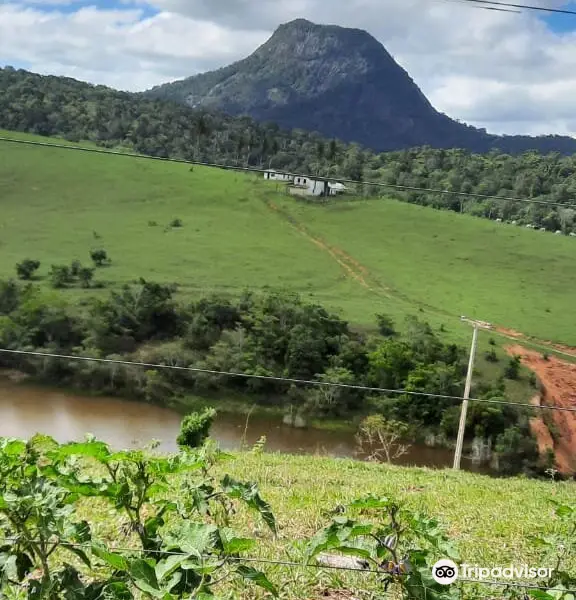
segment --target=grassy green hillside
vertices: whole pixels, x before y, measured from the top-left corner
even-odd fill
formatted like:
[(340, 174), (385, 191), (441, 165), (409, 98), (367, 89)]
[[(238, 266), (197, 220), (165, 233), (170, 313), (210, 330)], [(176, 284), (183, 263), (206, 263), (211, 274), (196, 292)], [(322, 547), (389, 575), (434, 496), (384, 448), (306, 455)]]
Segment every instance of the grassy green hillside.
[[(325, 512), (367, 495), (395, 498), (403, 507), (435, 517), (446, 531), (460, 553), (462, 562), (487, 567), (518, 565), (550, 566), (554, 563), (532, 540), (533, 536), (551, 535), (561, 531), (550, 500), (572, 504), (575, 491), (573, 482), (552, 482), (521, 479), (495, 479), (470, 473), (406, 468), (316, 457), (302, 457), (244, 452), (237, 454), (217, 468), (220, 473), (228, 473), (237, 480), (257, 482), (264, 498), (269, 502), (278, 521), (280, 536), (275, 539), (265, 532), (261, 522), (252, 515), (241, 511), (236, 522), (244, 535), (259, 537), (257, 556), (292, 562), (302, 560), (302, 547), (294, 544), (308, 539), (332, 519)], [(263, 568), (272, 581), (280, 585), (283, 598), (320, 598), (324, 589), (347, 589), (368, 598), (368, 592), (381, 589), (376, 579), (349, 574), (264, 564)], [(100, 533), (116, 541), (118, 525), (98, 511), (96, 518), (102, 519)], [(475, 595), (472, 588), (467, 588), (473, 598), (490, 598), (501, 597), (493, 588), (480, 586)], [(92, 501), (82, 517), (95, 518), (94, 506)], [(252, 597), (246, 589), (241, 591), (242, 597)], [(570, 572), (576, 565), (565, 564)]]
[(282, 206), (295, 218), (324, 239), (336, 244), (365, 267), (367, 281), (372, 282), (382, 296), (390, 295), (448, 318), (464, 314), (545, 339), (576, 342), (576, 330), (567, 320), (576, 284), (573, 262), (576, 255), (576, 240), (563, 236), (556, 236), (450, 212), (438, 212), (428, 208), (384, 199), (372, 199), (364, 201), (341, 201), (325, 206), (283, 201)]
[[(351, 201), (341, 200), (327, 206), (314, 206), (283, 196), (276, 187), (254, 176), (198, 167), (191, 171), (187, 165), (44, 148), (0, 142), (0, 277), (13, 276), (15, 263), (27, 257), (41, 260), (40, 276), (46, 276), (51, 264), (69, 263), (75, 258), (89, 263), (89, 250), (104, 246), (113, 260), (111, 267), (99, 270), (96, 278), (111, 286), (143, 277), (163, 282), (177, 282), (185, 294), (210, 290), (238, 291), (244, 288), (283, 287), (313, 296), (360, 325), (373, 325), (375, 313), (386, 312), (399, 321), (408, 313), (419, 313), (437, 327), (443, 325), (450, 336), (461, 341), (469, 340), (469, 331), (457, 321), (462, 313), (546, 339), (576, 344), (576, 325), (566, 318), (576, 286), (573, 259), (576, 253), (576, 240), (388, 200)], [(176, 217), (183, 220), (183, 228), (166, 227)], [(7, 133), (31, 140), (44, 138)]]

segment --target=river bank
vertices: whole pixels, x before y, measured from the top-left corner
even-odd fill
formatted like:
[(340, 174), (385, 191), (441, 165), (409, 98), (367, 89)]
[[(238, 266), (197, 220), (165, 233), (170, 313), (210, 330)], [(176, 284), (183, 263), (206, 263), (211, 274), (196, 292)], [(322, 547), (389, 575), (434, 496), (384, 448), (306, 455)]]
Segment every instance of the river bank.
[[(158, 439), (161, 451), (172, 452), (177, 449), (176, 442), (184, 406), (177, 410), (173, 407), (162, 407), (152, 404), (111, 397), (85, 394), (43, 385), (13, 373), (10, 378), (5, 371), (3, 377), (0, 373), (0, 436), (29, 437), (38, 432), (46, 433), (63, 442), (81, 438), (88, 432), (117, 448), (132, 448), (143, 447)], [(249, 412), (219, 412), (210, 434), (226, 450), (240, 450), (253, 447), (261, 438), (265, 437), (264, 451), (289, 454), (322, 455), (337, 458), (365, 458), (358, 452), (353, 426), (337, 428), (295, 428), (284, 423), (281, 415), (263, 411), (259, 407)], [(452, 450), (445, 448), (427, 446), (423, 444), (412, 444), (406, 454), (396, 459), (395, 463), (410, 466), (427, 466), (435, 468), (446, 468), (452, 465)], [(488, 467), (474, 464), (465, 456), (462, 465), (464, 469), (484, 473), (492, 472)], [(209, 399), (196, 399), (196, 405), (186, 404), (188, 410), (201, 408), (203, 403), (209, 403)]]

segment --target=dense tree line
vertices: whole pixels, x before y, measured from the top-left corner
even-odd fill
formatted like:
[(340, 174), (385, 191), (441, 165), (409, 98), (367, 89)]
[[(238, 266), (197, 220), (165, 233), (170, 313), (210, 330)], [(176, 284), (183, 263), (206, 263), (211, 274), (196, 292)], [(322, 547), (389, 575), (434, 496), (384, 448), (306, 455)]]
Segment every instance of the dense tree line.
[(377, 154), (356, 145), (323, 139), (320, 135), (300, 130), (284, 131), (272, 123), (257, 123), (249, 118), (231, 117), (215, 112), (200, 111), (166, 101), (148, 99), (141, 95), (120, 92), (66, 78), (36, 75), (25, 71), (6, 68), (0, 70), (0, 127), (50, 136), (60, 136), (72, 141), (90, 140), (104, 147), (122, 146), (147, 155), (205, 161), (227, 165), (249, 165), (394, 185), (521, 198), (565, 204), (566, 208), (549, 205), (485, 199), (474, 199), (456, 194), (430, 193), (372, 186), (358, 186), (361, 194), (392, 196), (407, 201), (494, 219), (501, 219), (567, 233), (576, 230), (574, 219), (576, 212), (567, 206), (576, 203), (576, 158), (555, 153), (541, 155), (534, 152), (512, 155), (492, 151), (484, 155), (456, 149), (452, 150), (425, 148)]
[[(403, 336), (395, 334), (390, 319), (378, 319), (386, 324), (385, 335), (353, 332), (347, 323), (318, 305), (304, 302), (298, 295), (276, 292), (256, 296), (247, 292), (237, 299), (214, 295), (181, 306), (174, 299), (175, 288), (141, 280), (138, 285), (126, 286), (104, 298), (87, 298), (82, 308), (68, 306), (59, 295), (29, 282), (0, 281), (0, 346), (5, 348), (89, 356), (96, 358), (121, 358), (125, 360), (262, 376), (258, 379), (192, 371), (144, 368), (138, 366), (31, 356), (0, 354), (0, 366), (19, 369), (46, 380), (99, 393), (122, 395), (166, 405), (187, 394), (249, 396), (259, 403), (297, 411), (303, 416), (350, 418), (355, 415), (378, 414), (406, 423), (415, 431), (428, 431), (454, 437), (460, 407), (453, 400), (417, 395), (421, 392), (451, 396), (461, 396), (466, 368), (466, 353), (461, 347), (443, 342), (428, 324), (410, 316)], [(467, 437), (482, 436), (500, 444), (510, 440), (514, 468), (519, 471), (537, 460), (537, 452), (528, 432), (527, 415), (513, 406), (474, 404), (469, 413)], [(358, 389), (329, 386), (303, 386), (267, 378), (278, 377), (407, 390), (412, 394), (373, 395)], [(473, 393), (489, 398), (505, 398), (503, 382), (494, 387), (479, 383)]]

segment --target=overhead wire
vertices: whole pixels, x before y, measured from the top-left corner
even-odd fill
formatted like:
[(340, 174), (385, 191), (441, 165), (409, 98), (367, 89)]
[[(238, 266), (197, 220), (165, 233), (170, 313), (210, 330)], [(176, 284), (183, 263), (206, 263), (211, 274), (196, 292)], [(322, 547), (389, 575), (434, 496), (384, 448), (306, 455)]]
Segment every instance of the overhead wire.
[[(4, 348), (0, 348), (0, 353), (72, 360), (102, 363), (117, 364), (155, 369), (167, 369), (215, 375), (272, 381), (323, 387), (332, 387), (386, 394), (394, 394), (434, 398), (458, 401), (465, 400), (460, 396), (448, 395), (402, 389), (392, 389), (354, 384), (349, 384), (317, 380), (310, 380), (268, 375), (259, 375), (247, 373), (209, 369), (197, 367), (164, 364), (91, 357), (76, 355), (68, 355), (56, 353), (20, 350)], [(562, 407), (551, 405), (540, 405), (536, 406), (531, 404), (494, 399), (468, 398), (470, 402), (527, 407), (535, 410), (540, 409), (556, 410), (576, 413), (576, 407)]]
[(514, 3), (497, 0), (461, 0), (463, 2), (480, 5), (484, 7), (492, 6), (497, 7), (505, 7), (544, 12), (576, 16), (576, 10), (557, 8), (545, 7), (533, 5), (529, 5), (520, 3)]
[[(225, 557), (226, 561), (252, 563), (295, 568), (301, 568), (321, 570), (332, 570), (350, 572), (361, 574), (376, 574), (381, 575), (387, 572), (382, 569), (349, 567), (338, 565), (316, 564), (255, 557)], [(526, 582), (511, 582), (479, 579), (463, 578), (458, 577), (457, 582), (492, 586), (513, 587), (524, 589), (540, 590), (550, 592), (576, 593), (576, 589), (552, 588), (530, 584)], [(128, 547), (114, 546), (107, 549), (113, 552), (132, 552), (140, 554), (146, 553), (154, 555), (177, 556), (191, 556), (188, 552), (148, 549), (136, 547)], [(85, 543), (68, 542), (67, 546), (79, 549), (91, 549), (96, 545)], [(212, 560), (220, 557), (210, 555), (194, 556), (202, 560)], [(12, 543), (16, 543), (21, 540), (15, 537), (7, 537), (2, 540)], [(36, 543), (43, 542), (47, 540), (28, 540)]]
[[(404, 191), (412, 191), (429, 194), (446, 195), (469, 198), (490, 199), (500, 201), (525, 203), (576, 209), (576, 204), (572, 204), (528, 198), (520, 198), (468, 192), (412, 186), (379, 182), (341, 178), (336, 176), (332, 177), (277, 171), (278, 174), (296, 178), (301, 177), (323, 182), (330, 182), (335, 181), (355, 185), (364, 185)], [(176, 158), (152, 156), (134, 153), (129, 153), (106, 149), (90, 148), (83, 147), (15, 139), (0, 136), (0, 142), (12, 143), (79, 151), (128, 157), (169, 162), (236, 171), (254, 173), (269, 173), (270, 169), (202, 162)]]
[[(499, 12), (513, 13), (518, 14), (522, 14), (521, 11), (512, 9), (502, 8), (497, 7), (479, 6), (473, 6), (473, 8), (477, 8), (483, 10), (487, 10)], [(464, 0), (442, 0), (445, 2), (465, 4)]]

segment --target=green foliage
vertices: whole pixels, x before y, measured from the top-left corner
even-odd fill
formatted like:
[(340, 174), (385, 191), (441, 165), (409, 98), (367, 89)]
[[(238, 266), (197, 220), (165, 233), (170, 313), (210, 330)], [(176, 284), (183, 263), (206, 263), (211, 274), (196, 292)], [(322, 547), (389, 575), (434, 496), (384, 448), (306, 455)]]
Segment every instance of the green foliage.
[(24, 280), (28, 280), (32, 279), (34, 274), (40, 266), (40, 261), (31, 259), (25, 259), (25, 260), (17, 264), (16, 267), (17, 274), (19, 279)]
[(521, 359), (519, 356), (515, 356), (510, 359), (506, 368), (504, 372), (504, 376), (509, 379), (513, 380), (517, 380), (519, 378), (521, 365)]
[(106, 250), (102, 249), (98, 249), (90, 251), (90, 256), (96, 267), (101, 267), (110, 262)]
[(212, 409), (208, 409), (201, 413), (193, 413), (185, 417), (181, 424), (181, 429), (177, 441), (181, 447), (194, 448), (200, 447), (208, 437), (210, 429), (216, 416), (216, 411)]
[[(332, 523), (319, 531), (308, 543), (306, 557), (308, 563), (320, 554), (338, 552), (361, 559), (370, 568), (379, 572), (385, 591), (401, 590), (403, 597), (411, 600), (438, 599), (451, 599), (459, 597), (454, 586), (444, 586), (437, 584), (432, 577), (432, 565), (440, 558), (458, 559), (457, 551), (437, 521), (425, 515), (405, 509), (391, 499), (369, 496), (353, 502), (339, 511), (340, 515), (333, 518)], [(363, 518), (353, 518), (358, 512)]]
[(569, 566), (576, 557), (576, 505), (565, 504), (552, 500), (551, 502), (554, 507), (554, 515), (558, 523), (556, 533), (552, 535), (543, 536), (543, 535), (536, 536), (531, 540), (532, 544), (541, 549), (543, 556), (541, 564), (554, 565), (552, 575), (545, 581), (538, 582), (544, 590), (534, 590), (529, 592), (529, 596), (538, 600), (573, 600), (574, 596), (573, 592), (576, 587), (576, 576)]
[[(0, 324), (0, 342), (14, 348), (29, 346), (40, 351), (56, 351), (140, 362), (151, 366), (141, 369), (122, 364), (93, 363), (59, 359), (41, 360), (26, 356), (0, 356), (0, 365), (19, 369), (47, 380), (103, 393), (121, 395), (165, 406), (190, 393), (237, 392), (250, 395), (255, 403), (273, 405), (282, 410), (293, 408), (299, 416), (351, 418), (372, 412), (384, 415), (387, 420), (424, 428), (431, 432), (455, 435), (452, 399), (432, 396), (461, 396), (466, 367), (464, 349), (442, 341), (427, 322), (409, 318), (405, 334), (369, 338), (351, 329), (345, 320), (295, 295), (277, 292), (260, 295), (245, 294), (235, 299), (214, 294), (183, 306), (174, 301), (175, 286), (142, 281), (86, 303), (80, 310), (40, 293), (38, 289), (7, 283), (0, 284), (0, 309), (4, 303), (8, 311)], [(478, 429), (493, 439), (519, 420), (519, 411), (495, 404), (488, 410), (471, 410), (467, 435)], [(190, 417), (182, 435), (182, 444), (200, 445), (210, 426), (200, 415)], [(363, 386), (407, 390), (409, 394), (369, 397)], [(278, 378), (305, 378), (324, 384), (294, 389)], [(263, 378), (230, 377), (217, 372), (252, 374)], [(176, 370), (157, 368), (151, 365), (170, 365), (184, 368)], [(498, 389), (493, 397), (502, 398), (505, 389)], [(202, 371), (185, 370), (190, 366), (199, 367)]]
[[(3, 143), (0, 147), (0, 177), (7, 179), (3, 192), (3, 213), (12, 225), (3, 235), (3, 251), (0, 256), (0, 274), (7, 278), (21, 255), (21, 241), (26, 238), (28, 253), (48, 265), (61, 262), (60, 249), (66, 247), (72, 258), (86, 253), (92, 237), (91, 224), (103, 214), (111, 216), (106, 225), (106, 242), (93, 242), (104, 246), (111, 257), (122, 256), (106, 273), (107, 284), (116, 288), (133, 281), (137, 273), (156, 271), (167, 281), (182, 282), (182, 296), (192, 297), (196, 289), (209, 288), (239, 294), (247, 287), (257, 290), (267, 286), (309, 291), (318, 300), (361, 326), (373, 326), (373, 313), (382, 311), (391, 316), (401, 329), (401, 322), (410, 305), (426, 308), (426, 317), (435, 328), (444, 321), (452, 337), (464, 339), (464, 330), (448, 328), (447, 314), (460, 315), (460, 302), (476, 302), (477, 310), (491, 321), (543, 339), (576, 343), (572, 326), (565, 319), (574, 282), (564, 274), (570, 272), (574, 239), (563, 236), (542, 235), (529, 230), (435, 211), (388, 200), (389, 196), (357, 203), (350, 198), (330, 200), (330, 205), (312, 206), (285, 198), (263, 179), (222, 170), (196, 167), (193, 176), (183, 165), (149, 160), (142, 171), (138, 160), (59, 149)], [(320, 251), (270, 210), (272, 201), (288, 217), (336, 250), (345, 252), (362, 266), (363, 277), (374, 293), (355, 283), (329, 252)], [(166, 211), (183, 219), (186, 226), (176, 235), (162, 235), (162, 229), (146, 227), (148, 219), (167, 224)], [(53, 181), (38, 206), (33, 189), (47, 180)], [(25, 140), (46, 142), (40, 137), (5, 131), (3, 135)], [(212, 258), (218, 253), (238, 257), (238, 261), (219, 261), (216, 270)], [(161, 197), (170, 189), (165, 206), (156, 202), (142, 202), (142, 198)], [(500, 283), (488, 295), (483, 292), (496, 276)], [(42, 232), (48, 228), (55, 233), (53, 239), (43, 242)], [(544, 297), (552, 312), (544, 315), (539, 297)], [(289, 155), (300, 161), (297, 146), (289, 145)], [(530, 294), (520, 293), (523, 281), (530, 281)], [(465, 271), (449, 266), (468, 259)], [(513, 253), (518, 258), (512, 263), (503, 259)], [(71, 213), (66, 224), (58, 215)], [(561, 288), (553, 284), (560, 279), (565, 282)], [(247, 204), (240, 205), (238, 198), (246, 198)], [(407, 222), (413, 235), (406, 236)], [(143, 249), (154, 248), (153, 256)], [(73, 197), (84, 198), (79, 205)]]
[(72, 277), (76, 277), (75, 278), (79, 277), (80, 272), (82, 268), (82, 263), (78, 260), (74, 260), (71, 265), (70, 269)]
[(531, 436), (529, 431), (526, 425), (522, 426), (510, 426), (501, 434), (497, 438), (495, 447), (495, 451), (498, 456), (498, 468), (503, 474), (512, 475), (520, 473), (524, 473), (530, 475), (535, 473), (539, 460), (539, 454), (537, 445), (535, 441)]
[(91, 307), (91, 328), (90, 343), (107, 352), (120, 352), (135, 348), (137, 344), (154, 339), (166, 339), (174, 336), (180, 331), (181, 321), (173, 297), (175, 290), (173, 286), (162, 285), (141, 279), (138, 286), (126, 286), (119, 292), (112, 292), (107, 300), (96, 300)]
[(170, 227), (175, 228), (179, 228), (183, 226), (183, 223), (181, 219), (177, 218), (176, 218), (172, 220), (170, 224)]
[(500, 362), (496, 352), (494, 348), (489, 349), (491, 350), (486, 351), (485, 355), (485, 359), (489, 362), (494, 363)]
[[(277, 597), (278, 591), (263, 573), (243, 563), (241, 555), (254, 546), (253, 540), (237, 536), (229, 526), (240, 502), (261, 515), (274, 533), (275, 522), (269, 506), (261, 497), (256, 486), (225, 478), (220, 486), (209, 471), (222, 457), (218, 450), (207, 448), (197, 454), (183, 453), (168, 457), (155, 457), (141, 451), (112, 452), (105, 443), (94, 440), (60, 445), (48, 437), (37, 436), (28, 442), (0, 438), (0, 535), (11, 542), (0, 546), (0, 596), (27, 585), (30, 600), (55, 600), (59, 598), (80, 598), (91, 600), (104, 597), (125, 600), (140, 597), (174, 600), (186, 597), (213, 598), (213, 585), (233, 577), (246, 580)], [(97, 528), (91, 522), (75, 520), (81, 501), (97, 499), (109, 504), (111, 515), (118, 520), (124, 514), (132, 550), (110, 549), (94, 532)], [(75, 560), (69, 561), (66, 552)]]
[(380, 334), (385, 337), (390, 337), (395, 335), (396, 333), (393, 320), (388, 316), (383, 314), (376, 315), (378, 328)]
[[(170, 102), (164, 102), (58, 77), (47, 77), (9, 68), (0, 69), (0, 84), (5, 102), (0, 105), (0, 120), (6, 129), (75, 140), (89, 140), (105, 147), (119, 146), (154, 156), (206, 160), (227, 165), (270, 165), (291, 172), (314, 169), (323, 173), (358, 180), (362, 177), (388, 184), (517, 197), (529, 197), (561, 204), (571, 202), (575, 176), (572, 157), (560, 155), (575, 153), (571, 138), (510, 136), (496, 139), (464, 127), (465, 135), (480, 136), (477, 152), (488, 152), (495, 144), (502, 152), (491, 150), (487, 156), (460, 149), (435, 149), (423, 144), (412, 149), (378, 154), (352, 144), (322, 139), (319, 135), (301, 130), (283, 130), (274, 123), (258, 123), (246, 117), (234, 117), (212, 111), (196, 110)], [(574, 216), (569, 210), (543, 204), (529, 207), (520, 203), (496, 203), (490, 200), (476, 200), (467, 206), (452, 194), (427, 194), (398, 190), (388, 192), (398, 199), (459, 212), (465, 210), (492, 220), (498, 218), (569, 233), (574, 228)], [(310, 131), (318, 131), (317, 119), (312, 120)], [(351, 134), (353, 138), (359, 134), (356, 127)], [(540, 148), (541, 154), (528, 149)], [(462, 143), (451, 144), (462, 148)]]
[(66, 287), (73, 279), (70, 267), (66, 265), (52, 265), (50, 273), (50, 281), (53, 288), (60, 289)]
[(77, 274), (79, 280), (82, 288), (90, 288), (93, 279), (94, 273), (94, 269), (87, 267), (80, 267)]

